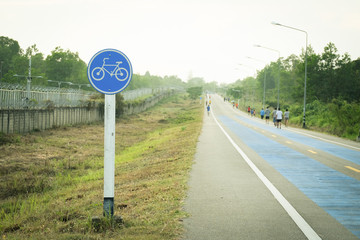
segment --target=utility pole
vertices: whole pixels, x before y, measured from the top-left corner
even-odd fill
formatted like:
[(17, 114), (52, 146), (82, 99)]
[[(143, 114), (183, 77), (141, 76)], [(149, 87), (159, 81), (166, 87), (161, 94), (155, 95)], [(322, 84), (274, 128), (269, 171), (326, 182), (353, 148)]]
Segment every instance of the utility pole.
[(3, 63), (5, 62), (1, 61), (0, 62), (0, 82), (2, 79), (2, 77), (3, 73), (2, 75), (3, 70), (2, 72)]
[(31, 94), (30, 95), (31, 81), (31, 55), (29, 58), (29, 67), (28, 71), (27, 84), (26, 91), (27, 89), (27, 99), (30, 100)]

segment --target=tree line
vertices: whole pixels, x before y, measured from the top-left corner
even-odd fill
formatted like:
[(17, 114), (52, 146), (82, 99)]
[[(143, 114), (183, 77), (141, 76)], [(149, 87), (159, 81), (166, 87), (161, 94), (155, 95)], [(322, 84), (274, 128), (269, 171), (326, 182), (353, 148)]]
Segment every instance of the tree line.
[[(15, 77), (18, 75), (28, 76), (29, 62), (29, 58), (31, 58), (31, 72), (32, 76), (40, 76), (43, 78), (32, 78), (32, 84), (39, 86), (48, 86), (57, 87), (59, 82), (72, 82), (75, 86), (81, 84), (83, 89), (93, 91), (93, 87), (85, 87), (88, 83), (87, 72), (87, 64), (80, 58), (78, 53), (58, 47), (53, 50), (49, 56), (44, 56), (39, 50), (35, 44), (24, 50), (20, 47), (18, 41), (4, 36), (0, 36), (0, 81), (9, 83), (26, 85), (26, 77)], [(167, 76), (163, 77), (150, 75), (147, 71), (145, 75), (134, 74), (130, 83), (126, 90), (131, 90), (139, 88), (179, 87), (184, 87), (185, 83), (181, 79), (176, 76)], [(61, 87), (75, 87), (67, 84), (62, 84)]]
[[(314, 51), (312, 47), (308, 47), (307, 56), (306, 108), (307, 125), (311, 127), (317, 127), (338, 135), (351, 137), (358, 136), (360, 127), (360, 58), (353, 61), (348, 53), (340, 55), (334, 43), (329, 42), (324, 48), (323, 52), (319, 54)], [(299, 56), (293, 54), (286, 58), (282, 58), (265, 66), (264, 68), (257, 72), (257, 76), (245, 78), (227, 86), (226, 91), (226, 95), (231, 96), (235, 99), (239, 99), (248, 105), (256, 105), (258, 109), (264, 106), (277, 107), (278, 97), (280, 109), (290, 108), (293, 116), (292, 122), (301, 126), (304, 103), (305, 73), (305, 53), (303, 50)], [(265, 104), (263, 102), (265, 94)]]
[[(311, 102), (315, 100), (325, 103), (331, 102), (334, 99), (342, 99), (351, 102), (360, 100), (360, 57), (356, 60), (351, 60), (349, 54), (339, 55), (337, 49), (333, 43), (329, 43), (324, 49), (324, 52), (320, 54), (315, 53), (311, 46), (308, 48), (307, 59), (307, 101)], [(255, 90), (258, 99), (262, 99), (263, 95), (264, 83), (265, 89), (266, 104), (272, 104), (277, 101), (278, 82), (279, 84), (279, 97), (282, 104), (298, 103), (302, 102), (304, 95), (304, 90), (305, 54), (304, 52), (299, 56), (291, 55), (285, 59), (279, 59), (275, 62), (272, 62), (259, 71), (256, 78), (249, 77), (245, 79), (239, 80), (234, 83), (229, 85), (227, 93), (236, 97), (246, 95), (247, 91)], [(234, 89), (240, 91), (233, 91)]]

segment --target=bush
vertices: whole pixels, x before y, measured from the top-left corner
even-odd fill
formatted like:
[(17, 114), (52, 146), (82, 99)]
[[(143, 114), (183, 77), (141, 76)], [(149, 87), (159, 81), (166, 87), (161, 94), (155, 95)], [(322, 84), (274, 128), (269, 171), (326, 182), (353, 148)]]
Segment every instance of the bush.
[[(306, 105), (306, 127), (312, 128), (333, 134), (341, 137), (345, 137), (353, 140), (356, 139), (359, 133), (360, 125), (360, 106), (358, 102), (348, 103), (347, 101), (340, 99), (334, 99), (329, 103), (325, 104), (318, 100), (310, 102)], [(301, 126), (303, 122), (303, 105), (289, 105), (290, 115), (290, 122), (294, 125)]]
[(360, 108), (359, 103), (354, 102), (349, 104), (347, 101), (340, 99), (333, 99), (329, 105), (328, 103), (329, 109), (334, 119), (333, 124), (333, 130), (335, 134), (353, 139), (355, 139), (358, 134), (360, 127)]

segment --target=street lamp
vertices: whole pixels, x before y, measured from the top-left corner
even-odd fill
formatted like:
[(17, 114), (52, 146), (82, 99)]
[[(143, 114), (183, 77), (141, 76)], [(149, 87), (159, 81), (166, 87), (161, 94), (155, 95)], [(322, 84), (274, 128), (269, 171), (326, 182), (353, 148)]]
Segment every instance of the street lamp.
[[(278, 92), (277, 105), (277, 109), (279, 109), (279, 87), (280, 71), (280, 63), (278, 63), (278, 85), (277, 83), (278, 87)], [(278, 59), (280, 59), (280, 51), (278, 51), (278, 50), (266, 47), (256, 44), (255, 43), (254, 47), (258, 47), (273, 51), (277, 52), (278, 54)]]
[(306, 128), (305, 116), (306, 108), (306, 93), (307, 75), (307, 53), (308, 37), (308, 33), (306, 31), (296, 28), (280, 24), (281, 23), (272, 22), (273, 25), (281, 26), (287, 28), (291, 29), (305, 33), (306, 37), (306, 41), (305, 56), (305, 77), (304, 84), (304, 101), (303, 118), (303, 128)]
[[(264, 83), (263, 98), (263, 108), (265, 108), (265, 97), (266, 81), (266, 67), (265, 65), (264, 72)], [(251, 59), (257, 61), (262, 62), (266, 64), (266, 62), (262, 60), (257, 59), (250, 57), (246, 57), (249, 59)]]

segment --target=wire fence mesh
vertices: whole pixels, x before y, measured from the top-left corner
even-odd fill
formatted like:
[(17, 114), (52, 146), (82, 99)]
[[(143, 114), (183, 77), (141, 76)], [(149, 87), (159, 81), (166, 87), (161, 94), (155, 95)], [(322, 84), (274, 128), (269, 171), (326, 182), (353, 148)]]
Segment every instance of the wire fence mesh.
[[(30, 91), (26, 91), (26, 86), (14, 84), (4, 83), (0, 83), (0, 109), (22, 109), (26, 108), (35, 109), (42, 109), (50, 107), (77, 107), (86, 106), (89, 99), (93, 96), (100, 93), (95, 92), (85, 91), (80, 89), (64, 88), (33, 86)], [(133, 100), (148, 95), (157, 94), (170, 89), (167, 87), (154, 89), (146, 88), (125, 91), (121, 93), (123, 96), (125, 101)]]

